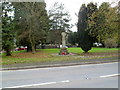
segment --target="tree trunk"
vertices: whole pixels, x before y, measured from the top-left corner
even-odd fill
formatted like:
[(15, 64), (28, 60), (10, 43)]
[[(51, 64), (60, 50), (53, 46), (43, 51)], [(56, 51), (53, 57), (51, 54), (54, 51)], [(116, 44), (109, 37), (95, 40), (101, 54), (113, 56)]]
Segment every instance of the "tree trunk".
[(88, 51), (83, 51), (86, 53), (88, 53)]
[(45, 46), (43, 42), (41, 45), (42, 50), (43, 49), (45, 49)]
[[(30, 40), (32, 49), (32, 52), (34, 55), (35, 51), (35, 45), (34, 40), (31, 36)], [(31, 41), (31, 39), (32, 39), (32, 40)]]
[(32, 52), (34, 55), (35, 51), (35, 46), (36, 45), (32, 44)]
[(27, 52), (32, 52), (32, 48), (30, 44), (28, 45), (27, 46)]
[(11, 56), (11, 50), (9, 49), (4, 50), (6, 51), (6, 56)]
[[(32, 52), (34, 55), (35, 51), (35, 41), (33, 35), (32, 37), (32, 32), (30, 32), (29, 37), (32, 49)], [(31, 31), (31, 30), (30, 29), (30, 31)]]

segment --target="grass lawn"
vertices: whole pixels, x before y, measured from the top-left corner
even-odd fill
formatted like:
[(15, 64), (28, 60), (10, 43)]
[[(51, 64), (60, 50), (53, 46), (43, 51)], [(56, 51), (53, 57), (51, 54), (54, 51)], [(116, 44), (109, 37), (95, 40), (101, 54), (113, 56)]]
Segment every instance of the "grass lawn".
[[(68, 48), (68, 51), (71, 53), (75, 53), (75, 55), (60, 56), (56, 55), (55, 54), (59, 53), (60, 49), (38, 49), (36, 53), (34, 54), (33, 54), (30, 52), (26, 52), (25, 50), (13, 52), (12, 56), (5, 56), (5, 54), (2, 55), (2, 64), (5, 65), (20, 63), (28, 63), (41, 62), (45, 62), (58, 61), (73, 60), (79, 60), (86, 59), (87, 56), (87, 60), (89, 57), (89, 59), (96, 58), (110, 57), (117, 56), (118, 52), (118, 48), (91, 48), (93, 49), (88, 52), (90, 53), (83, 53), (82, 49), (80, 48)], [(81, 56), (84, 56), (85, 58), (81, 58)]]
[[(118, 48), (93, 48), (88, 52), (114, 52), (118, 51)], [(60, 49), (39, 49), (39, 51), (43, 51), (44, 52), (45, 51), (47, 53), (59, 53)], [(83, 53), (84, 51), (80, 48), (68, 48), (69, 53), (70, 52), (77, 53)]]

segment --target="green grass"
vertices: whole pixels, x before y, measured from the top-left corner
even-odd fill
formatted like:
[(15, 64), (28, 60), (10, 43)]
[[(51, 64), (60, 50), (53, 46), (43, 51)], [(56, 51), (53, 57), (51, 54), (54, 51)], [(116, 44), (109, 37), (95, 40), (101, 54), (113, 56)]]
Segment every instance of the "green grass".
[(93, 49), (88, 52), (114, 52), (118, 51), (118, 48), (91, 48)]
[[(25, 52), (24, 50), (20, 51), (13, 52), (12, 56), (5, 56), (3, 53), (2, 58), (2, 63), (3, 65), (7, 65), (19, 63), (27, 63), (42, 62), (60, 61), (73, 60), (82, 60), (86, 58), (80, 58), (80, 56), (84, 56), (84, 55), (83, 52), (84, 51), (80, 48), (68, 48), (68, 51), (74, 53), (76, 53), (76, 55), (72, 56), (73, 55), (69, 56), (57, 56), (52, 54), (59, 53), (60, 49), (38, 49), (36, 53), (34, 54)], [(93, 49), (88, 52), (93, 54), (89, 55), (91, 56), (88, 55), (90, 54), (85, 55), (86, 56), (90, 56), (86, 59), (97, 58), (101, 58), (101, 57), (97, 57), (97, 54), (95, 53), (104, 53), (103, 55), (105, 56), (103, 56), (104, 58), (107, 57), (111, 57), (113, 56), (111, 55), (115, 53), (116, 55), (118, 51), (118, 49), (116, 48), (91, 48)], [(109, 52), (113, 53), (111, 54), (110, 55), (108, 54), (107, 53), (111, 53)], [(105, 53), (107, 54), (105, 55), (105, 54)], [(94, 56), (95, 54), (95, 58)]]
[(47, 53), (59, 53), (60, 49), (38, 49), (38, 51), (41, 51)]
[[(19, 51), (13, 51), (12, 54), (17, 53), (22, 53), (27, 51), (25, 50), (21, 50)], [(1, 54), (4, 56), (7, 54), (3, 53)]]
[[(114, 52), (118, 51), (118, 48), (93, 48), (88, 52)], [(48, 53), (59, 53), (60, 49), (39, 49), (39, 51), (42, 51)], [(68, 52), (79, 53), (83, 53), (84, 51), (80, 48), (68, 48)]]

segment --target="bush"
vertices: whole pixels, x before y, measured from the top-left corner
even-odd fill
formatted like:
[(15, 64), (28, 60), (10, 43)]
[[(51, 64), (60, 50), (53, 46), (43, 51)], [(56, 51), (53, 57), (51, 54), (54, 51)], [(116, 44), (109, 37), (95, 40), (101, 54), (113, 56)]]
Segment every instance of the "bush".
[(117, 43), (115, 39), (108, 38), (110, 39), (106, 39), (104, 42), (106, 48), (116, 48), (117, 47)]

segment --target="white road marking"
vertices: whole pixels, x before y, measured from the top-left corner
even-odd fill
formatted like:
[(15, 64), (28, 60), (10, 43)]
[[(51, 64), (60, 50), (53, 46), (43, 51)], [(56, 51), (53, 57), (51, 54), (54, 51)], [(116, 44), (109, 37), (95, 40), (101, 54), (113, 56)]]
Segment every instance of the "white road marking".
[(33, 71), (37, 70), (35, 71), (40, 70), (49, 70), (54, 68), (34, 68), (32, 69), (25, 69), (13, 70), (6, 70), (0, 71), (1, 72), (11, 72), (24, 71), (30, 71), (35, 70)]
[(18, 86), (6, 87), (2, 87), (5, 88), (17, 88), (30, 87), (37, 86), (46, 85), (59, 83), (66, 83), (71, 82), (69, 80), (65, 80), (65, 81), (52, 82), (43, 83), (37, 84), (24, 85)]
[(27, 69), (14, 70), (6, 70), (0, 71), (1, 72), (11, 72), (22, 71), (26, 71), (39, 70), (47, 70), (52, 69), (65, 68), (74, 67), (87, 66), (92, 66), (99, 65), (110, 64), (114, 64), (119, 62), (113, 62), (111, 63), (107, 63), (97, 64), (93, 64), (81, 65), (72, 66), (68, 66), (56, 67), (52, 67), (48, 68), (50, 67), (46, 68), (39, 68)]
[(104, 78), (116, 76), (120, 75), (120, 74), (112, 74), (110, 75), (101, 76), (99, 77)]
[(71, 82), (68, 80), (64, 81), (60, 81), (63, 83)]

